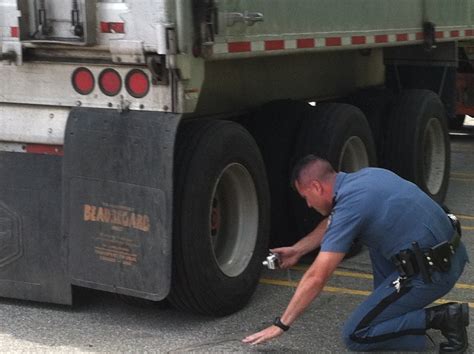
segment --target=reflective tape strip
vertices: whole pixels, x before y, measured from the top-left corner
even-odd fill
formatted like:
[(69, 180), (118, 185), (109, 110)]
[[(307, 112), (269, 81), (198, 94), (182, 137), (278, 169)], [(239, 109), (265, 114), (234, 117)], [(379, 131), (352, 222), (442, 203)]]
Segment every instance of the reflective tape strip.
[(301, 39), (297, 39), (297, 48), (314, 48), (315, 46), (315, 39), (313, 38), (303, 38)]
[(382, 35), (375, 35), (375, 43), (388, 43), (388, 35), (384, 34), (380, 34)]
[(341, 37), (328, 37), (326, 38), (325, 39), (325, 43), (327, 47), (336, 46), (340, 46), (342, 45), (342, 41)]
[(265, 49), (266, 51), (277, 50), (281, 50), (285, 49), (285, 41), (283, 40), (269, 40), (264, 42)]
[(19, 38), (19, 28), (17, 27), (10, 27), (10, 34), (12, 38)]
[[(0, 41), (1, 43), (2, 38), (11, 39), (9, 40), (13, 39), (18, 40), (19, 38), (20, 30), (19, 32), (19, 27), (13, 26), (0, 26)], [(0, 45), (0, 49), (1, 51), (1, 47)]]
[(366, 44), (367, 40), (367, 37), (365, 36), (352, 36), (351, 39), (351, 43), (354, 45), (359, 45)]
[(8, 143), (0, 142), (0, 151), (5, 152), (26, 152), (26, 147), (24, 144), (18, 143)]
[(41, 154), (52, 155), (63, 156), (64, 152), (63, 151), (63, 147), (59, 145), (55, 145), (35, 144), (26, 144), (25, 147), (26, 147), (25, 151), (26, 153)]
[(27, 153), (36, 154), (63, 156), (64, 152), (63, 150), (63, 146), (59, 145), (35, 144), (10, 143), (0, 143), (0, 151), (5, 152)]
[(125, 33), (125, 23), (121, 22), (100, 22), (100, 28), (102, 33), (118, 33), (122, 34)]
[[(384, 45), (394, 43), (406, 43), (423, 41), (425, 33), (418, 31), (414, 32), (391, 33), (391, 34), (384, 33), (369, 35), (337, 36), (300, 38), (292, 39), (278, 39), (251, 41), (239, 41), (224, 43), (216, 43), (214, 46), (214, 54), (220, 54), (237, 53), (281, 51), (286, 50), (311, 49), (328, 47), (355, 47), (363, 45), (379, 44)], [(474, 29), (455, 29), (444, 31), (435, 31), (435, 38), (439, 40), (456, 39), (461, 39), (474, 36)]]
[(396, 40), (397, 42), (401, 42), (408, 41), (408, 33), (402, 33), (400, 34), (396, 34)]
[(251, 42), (232, 42), (228, 44), (228, 52), (230, 53), (249, 52), (251, 51)]

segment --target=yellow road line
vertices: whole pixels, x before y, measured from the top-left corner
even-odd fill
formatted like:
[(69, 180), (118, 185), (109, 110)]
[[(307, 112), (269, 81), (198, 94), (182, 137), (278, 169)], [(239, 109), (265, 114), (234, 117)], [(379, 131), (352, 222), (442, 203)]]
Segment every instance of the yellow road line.
[[(361, 273), (345, 271), (336, 270), (333, 274), (341, 276), (351, 277), (356, 278), (367, 279), (372, 280), (374, 275), (366, 273)], [(293, 270), (301, 271), (305, 271), (310, 267), (306, 266), (294, 266), (290, 268)]]
[(462, 230), (466, 230), (470, 231), (474, 230), (474, 227), (470, 226), (462, 226), (462, 228), (461, 226)]
[(371, 280), (373, 279), (373, 275), (372, 274), (360, 273), (351, 272), (345, 271), (341, 271), (337, 270), (333, 273), (336, 275), (348, 277), (359, 278), (363, 279), (367, 279)]
[(458, 217), (459, 219), (466, 220), (474, 220), (474, 216), (468, 215), (459, 214), (455, 214), (457, 218)]
[[(342, 288), (327, 286), (325, 286), (323, 291), (327, 292), (358, 295), (366, 296), (370, 295), (371, 291), (358, 290), (346, 288)], [(259, 283), (265, 284), (282, 286), (291, 287), (297, 287), (298, 283), (294, 281), (280, 280), (276, 279), (262, 278)]]
[(458, 301), (450, 299), (446, 299), (442, 298), (437, 300), (433, 303), (440, 304), (442, 304), (450, 302), (454, 302), (467, 303), (470, 308), (474, 308), (474, 303), (472, 302)]
[(474, 173), (457, 172), (451, 172), (451, 176), (456, 176), (473, 177), (474, 179)]
[(452, 177), (449, 179), (457, 181), (470, 182), (474, 182), (474, 178), (464, 178)]
[(469, 289), (474, 290), (474, 285), (467, 284), (461, 283), (457, 283), (459, 284), (455, 284), (455, 288), (464, 289)]
[[(371, 291), (358, 290), (354, 289), (335, 287), (329, 286), (325, 286), (322, 291), (326, 292), (343, 294), (356, 295), (367, 296), (371, 294)], [(278, 286), (293, 287), (293, 288), (297, 287), (298, 283), (293, 281), (279, 280), (277, 279), (261, 278), (260, 281), (261, 284), (274, 285)], [(440, 299), (434, 302), (440, 304), (454, 301), (455, 300)], [(468, 305), (470, 308), (474, 308), (474, 303), (468, 301)], [(458, 302), (460, 301), (455, 301)]]
[[(355, 278), (372, 280), (373, 279), (373, 275), (368, 273), (363, 273), (346, 271), (336, 270), (333, 274), (335, 275), (348, 277)], [(474, 285), (470, 284), (461, 283), (457, 283), (454, 288), (463, 289), (469, 289), (474, 290)], [(300, 271), (305, 271), (310, 267), (306, 266), (294, 266), (290, 268), (293, 270)]]

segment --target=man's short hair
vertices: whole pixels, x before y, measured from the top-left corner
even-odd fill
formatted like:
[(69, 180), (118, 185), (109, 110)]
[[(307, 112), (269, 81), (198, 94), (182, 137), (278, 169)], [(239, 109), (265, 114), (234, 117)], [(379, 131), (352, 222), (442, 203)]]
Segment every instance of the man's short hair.
[(308, 178), (316, 180), (324, 181), (332, 174), (336, 173), (334, 169), (328, 160), (312, 154), (309, 154), (298, 161), (295, 165), (292, 172), (290, 181), (293, 189), (297, 188), (296, 187), (296, 181), (301, 182), (302, 176), (307, 173), (311, 174)]

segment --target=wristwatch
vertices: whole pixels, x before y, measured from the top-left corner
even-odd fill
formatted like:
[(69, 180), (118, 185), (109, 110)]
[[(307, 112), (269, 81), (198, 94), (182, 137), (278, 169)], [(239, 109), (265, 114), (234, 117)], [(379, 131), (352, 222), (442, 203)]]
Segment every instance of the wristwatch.
[(281, 322), (281, 318), (280, 317), (276, 317), (273, 322), (273, 326), (274, 325), (280, 328), (284, 331), (288, 331), (290, 328), (290, 326), (286, 325), (285, 324)]

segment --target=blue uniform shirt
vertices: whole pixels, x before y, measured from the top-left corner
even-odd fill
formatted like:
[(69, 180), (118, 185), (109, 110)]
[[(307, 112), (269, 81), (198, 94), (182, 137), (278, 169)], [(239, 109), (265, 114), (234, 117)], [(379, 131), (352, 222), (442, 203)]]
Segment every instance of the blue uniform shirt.
[(453, 229), (450, 221), (443, 209), (414, 184), (403, 179), (390, 171), (378, 168), (366, 168), (354, 173), (337, 173), (334, 189), (334, 205), (330, 217), (330, 222), (321, 244), (321, 251), (340, 252), (348, 253), (353, 240), (357, 237), (368, 247), (388, 259), (402, 250), (412, 247), (412, 242), (416, 240), (421, 248), (431, 247), (444, 241), (449, 241), (453, 235)]

